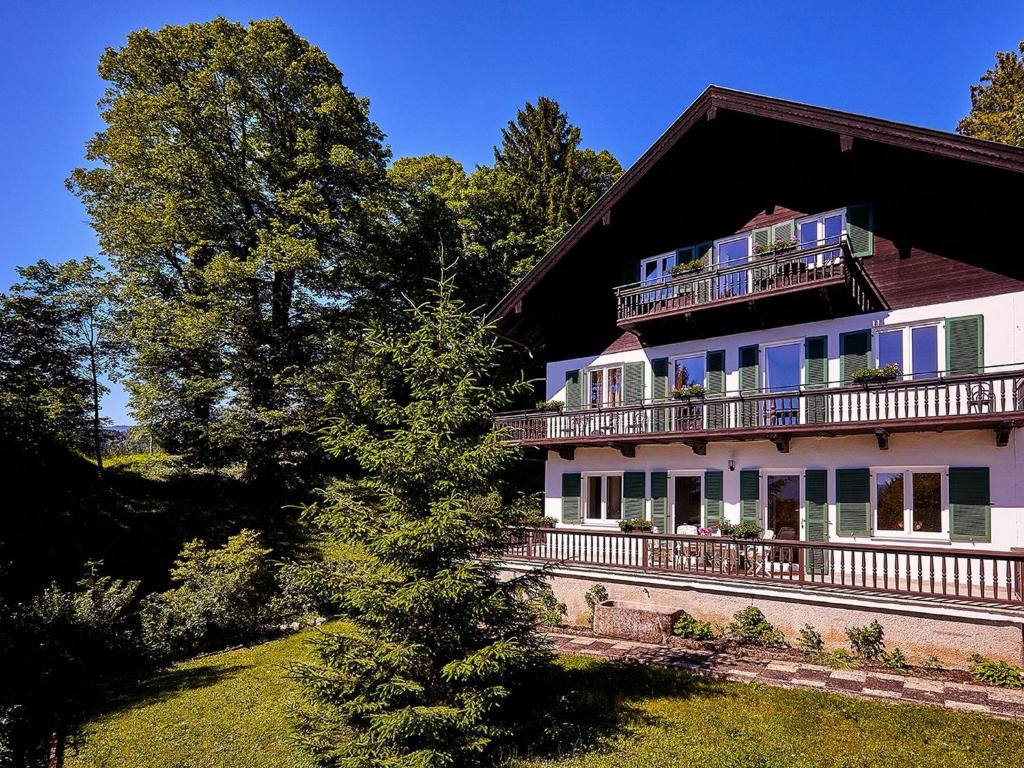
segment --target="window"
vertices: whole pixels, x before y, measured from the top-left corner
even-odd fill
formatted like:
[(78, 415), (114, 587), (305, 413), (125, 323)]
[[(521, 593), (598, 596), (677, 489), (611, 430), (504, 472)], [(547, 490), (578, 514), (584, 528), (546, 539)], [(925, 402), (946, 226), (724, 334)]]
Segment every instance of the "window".
[(722, 268), (744, 263), (750, 259), (750, 235), (746, 234), (738, 237), (717, 241), (715, 245), (715, 253), (718, 266)]
[(676, 252), (672, 252), (645, 259), (641, 261), (641, 279), (644, 284), (655, 284), (660, 282), (669, 276), (671, 268), (677, 264)]
[(621, 366), (592, 369), (588, 373), (589, 399), (590, 407), (615, 406), (622, 405), (622, 395), (623, 371)]
[[(801, 357), (802, 343), (787, 343), (763, 347), (762, 353), (764, 362), (762, 374), (762, 387), (765, 392), (798, 392), (801, 380)], [(775, 426), (797, 424), (799, 420), (799, 396), (781, 397), (769, 401), (768, 421)]]
[(585, 475), (585, 495), (584, 502), (585, 519), (593, 521), (608, 520), (620, 520), (622, 513), (622, 478), (621, 474), (607, 475), (595, 475)]
[[(798, 247), (802, 250), (811, 249), (821, 246), (832, 244), (838, 245), (846, 224), (845, 219), (845, 209), (816, 215), (799, 220), (796, 227), (797, 231)], [(808, 257), (808, 261), (816, 261), (819, 265), (838, 258), (841, 252), (837, 249), (828, 251), (816, 257)]]
[(934, 378), (941, 369), (939, 358), (939, 324), (933, 323), (894, 328), (880, 329), (877, 333), (877, 363), (880, 368), (893, 363), (899, 365), (905, 377), (916, 380)]
[(702, 522), (702, 477), (698, 475), (674, 475), (673, 480), (673, 526), (669, 532), (678, 532), (679, 527), (684, 525), (700, 527)]
[(776, 538), (791, 540), (799, 540), (801, 503), (800, 492), (800, 476), (789, 474), (768, 474), (765, 481), (766, 499), (766, 527), (774, 531)]
[(678, 358), (674, 360), (674, 368), (673, 387), (677, 389), (692, 385), (705, 386), (706, 364), (706, 355), (700, 355)]
[(875, 531), (880, 534), (899, 535), (941, 535), (946, 530), (943, 515), (946, 505), (945, 470), (940, 468), (922, 468), (918, 469), (888, 469), (875, 471), (873, 489), (875, 516)]

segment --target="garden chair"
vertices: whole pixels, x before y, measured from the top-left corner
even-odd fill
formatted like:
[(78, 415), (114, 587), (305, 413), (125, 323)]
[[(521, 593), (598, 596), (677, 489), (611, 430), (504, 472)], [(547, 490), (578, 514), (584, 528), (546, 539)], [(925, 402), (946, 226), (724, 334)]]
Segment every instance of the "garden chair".
[(995, 393), (991, 382), (981, 382), (968, 385), (968, 396), (967, 401), (969, 413), (986, 413), (995, 410)]

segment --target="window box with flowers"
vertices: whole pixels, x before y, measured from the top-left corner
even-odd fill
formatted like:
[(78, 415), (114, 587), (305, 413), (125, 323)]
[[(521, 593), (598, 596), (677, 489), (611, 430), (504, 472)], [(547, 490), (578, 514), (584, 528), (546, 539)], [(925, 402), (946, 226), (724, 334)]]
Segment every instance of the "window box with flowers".
[(896, 363), (892, 363), (878, 368), (865, 368), (857, 370), (852, 374), (852, 378), (855, 383), (866, 385), (871, 384), (878, 384), (891, 382), (901, 377), (903, 373), (900, 365)]

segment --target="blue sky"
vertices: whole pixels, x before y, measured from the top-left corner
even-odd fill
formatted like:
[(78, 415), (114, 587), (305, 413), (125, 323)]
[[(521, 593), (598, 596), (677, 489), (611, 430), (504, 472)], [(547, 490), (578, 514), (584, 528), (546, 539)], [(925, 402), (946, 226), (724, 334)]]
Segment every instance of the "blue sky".
[[(583, 130), (584, 144), (613, 151), (625, 165), (631, 164), (706, 85), (712, 83), (951, 131), (969, 108), (969, 86), (993, 63), (995, 50), (1012, 50), (1024, 36), (1024, 2), (992, 0), (982, 7), (970, 2), (674, 2), (670, 3), (484, 2), (151, 2), (115, 0), (88, 3), (5, 0), (0, 11), (0, 103), (6, 111), (0, 123), (0, 227), (8, 234), (0, 258), (0, 289), (13, 282), (13, 266), (41, 259), (60, 260), (96, 252), (95, 240), (79, 203), (64, 189), (63, 180), (81, 159), (85, 140), (100, 127), (96, 105), (104, 87), (95, 70), (103, 48), (120, 45), (132, 29), (207, 20), (219, 14), (238, 21), (280, 15), (307, 39), (323, 48), (344, 73), (348, 87), (371, 100), (371, 116), (385, 132), (396, 157), (430, 153), (449, 154), (468, 166), (489, 161), (499, 130), (521, 104), (542, 94), (557, 99)], [(129, 422), (124, 394), (117, 389), (106, 399), (105, 412), (117, 423)]]

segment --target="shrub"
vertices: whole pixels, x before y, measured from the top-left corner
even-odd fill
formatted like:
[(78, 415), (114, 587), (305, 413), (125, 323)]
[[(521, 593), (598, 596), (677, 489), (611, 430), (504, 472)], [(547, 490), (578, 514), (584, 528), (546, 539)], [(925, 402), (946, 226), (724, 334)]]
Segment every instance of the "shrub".
[(984, 657), (978, 654), (972, 654), (970, 672), (976, 680), (988, 684), (1013, 689), (1024, 689), (1024, 669), (1003, 661), (998, 661)]
[(608, 591), (603, 584), (595, 584), (588, 589), (584, 595), (584, 600), (588, 608), (587, 618), (590, 625), (593, 626), (594, 616), (596, 605), (609, 599)]
[(890, 669), (906, 669), (908, 665), (907, 659), (900, 648), (896, 648), (892, 651), (884, 651), (881, 655), (881, 662), (884, 667)]
[(763, 530), (759, 524), (751, 521), (743, 522), (738, 524), (725, 521), (720, 524), (719, 529), (723, 536), (730, 536), (735, 538), (748, 539), (754, 539), (758, 538), (762, 535)]
[(651, 532), (653, 525), (652, 521), (644, 519), (622, 519), (617, 522), (621, 532)]
[(546, 627), (552, 628), (557, 627), (562, 623), (562, 619), (567, 615), (567, 607), (565, 603), (558, 600), (550, 587), (543, 587), (533, 601), (539, 623)]
[(789, 646), (782, 632), (769, 623), (762, 612), (754, 606), (749, 606), (734, 614), (732, 622), (728, 625), (727, 634), (731, 637), (759, 646), (769, 648), (784, 648)]
[(824, 649), (824, 645), (822, 637), (818, 631), (810, 624), (805, 624), (798, 634), (796, 645), (799, 649), (815, 654), (821, 653)]
[(876, 620), (863, 627), (850, 627), (845, 630), (855, 655), (863, 659), (876, 661), (880, 659), (885, 650), (884, 641), (884, 632), (882, 627)]
[(829, 652), (822, 652), (816, 655), (816, 660), (821, 664), (829, 667), (833, 669), (847, 669), (854, 666), (854, 660), (845, 648), (839, 648)]
[(685, 611), (680, 613), (673, 626), (673, 634), (684, 639), (698, 640), (702, 641), (715, 639), (715, 633), (710, 623), (705, 621), (699, 620)]

